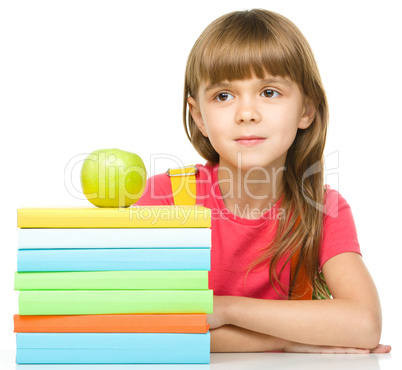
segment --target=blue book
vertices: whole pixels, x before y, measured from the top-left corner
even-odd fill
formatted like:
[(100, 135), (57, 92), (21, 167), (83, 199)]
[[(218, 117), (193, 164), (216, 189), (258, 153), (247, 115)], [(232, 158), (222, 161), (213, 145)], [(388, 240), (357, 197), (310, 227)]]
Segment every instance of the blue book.
[(141, 228), (127, 229), (123, 228), (111, 229), (18, 229), (18, 249), (37, 249), (82, 248), (210, 248), (211, 244), (211, 228)]
[(48, 249), (18, 250), (17, 259), (17, 268), (18, 272), (88, 271), (120, 271), (143, 270), (210, 270), (210, 248), (184, 249), (186, 248), (178, 249), (168, 248), (166, 249)]
[(16, 363), (21, 364), (147, 364), (208, 364), (210, 360), (210, 332), (203, 334), (188, 334), (164, 333), (160, 334), (150, 333), (17, 333), (17, 352)]

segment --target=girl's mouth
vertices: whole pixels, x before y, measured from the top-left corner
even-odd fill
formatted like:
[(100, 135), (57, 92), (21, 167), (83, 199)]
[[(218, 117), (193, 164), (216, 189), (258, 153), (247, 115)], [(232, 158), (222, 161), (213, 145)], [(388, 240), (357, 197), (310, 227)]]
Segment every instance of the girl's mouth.
[(235, 141), (241, 145), (246, 146), (254, 146), (259, 144), (266, 140), (265, 139), (265, 138), (257, 136), (243, 136), (239, 138), (235, 140)]

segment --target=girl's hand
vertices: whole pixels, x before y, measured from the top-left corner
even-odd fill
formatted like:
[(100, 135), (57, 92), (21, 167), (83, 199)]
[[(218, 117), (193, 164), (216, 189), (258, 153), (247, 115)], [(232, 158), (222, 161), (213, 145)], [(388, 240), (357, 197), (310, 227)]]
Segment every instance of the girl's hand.
[(308, 353), (331, 354), (357, 354), (380, 353), (389, 353), (391, 350), (391, 346), (387, 345), (380, 345), (373, 349), (366, 349), (343, 347), (323, 346), (306, 344), (293, 342), (286, 342), (286, 343), (283, 349), (284, 352), (301, 353)]
[(229, 297), (221, 296), (214, 296), (213, 299), (213, 314), (208, 314), (207, 317), (207, 322), (210, 326), (210, 329), (215, 329), (227, 324), (227, 322), (225, 312), (225, 308)]

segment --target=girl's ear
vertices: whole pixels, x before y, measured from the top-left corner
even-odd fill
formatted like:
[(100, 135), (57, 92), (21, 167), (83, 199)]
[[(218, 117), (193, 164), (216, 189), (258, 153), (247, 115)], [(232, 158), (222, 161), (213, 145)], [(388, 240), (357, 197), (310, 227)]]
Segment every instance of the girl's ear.
[(206, 137), (208, 137), (207, 131), (203, 119), (200, 109), (199, 105), (193, 97), (188, 97), (187, 102), (188, 100), (189, 109), (192, 117), (196, 125), (202, 134)]
[(298, 128), (303, 129), (307, 129), (311, 124), (313, 122), (316, 115), (316, 109), (314, 104), (311, 99), (307, 98), (305, 102), (301, 119), (299, 123)]

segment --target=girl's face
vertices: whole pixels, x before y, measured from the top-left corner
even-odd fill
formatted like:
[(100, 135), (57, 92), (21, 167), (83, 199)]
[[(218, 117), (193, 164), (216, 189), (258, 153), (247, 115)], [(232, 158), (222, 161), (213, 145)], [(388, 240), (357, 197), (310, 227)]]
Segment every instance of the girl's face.
[(277, 171), (284, 166), (287, 152), (294, 140), (298, 129), (305, 129), (311, 124), (315, 116), (315, 109), (314, 104), (303, 96), (297, 84), (289, 79), (278, 76), (274, 77), (267, 75), (264, 79), (254, 78), (244, 80), (224, 81), (214, 85), (207, 82), (202, 83), (198, 90), (197, 100), (191, 97), (188, 98), (189, 108), (196, 125), (204, 136), (208, 137), (213, 147), (220, 156), (220, 165), (233, 170), (240, 169), (247, 171), (253, 169), (271, 171)]

